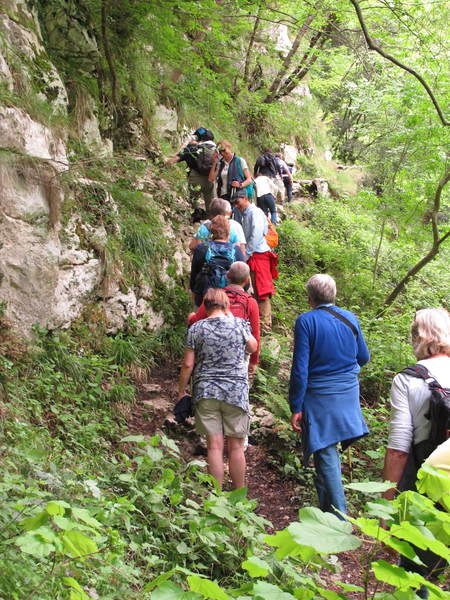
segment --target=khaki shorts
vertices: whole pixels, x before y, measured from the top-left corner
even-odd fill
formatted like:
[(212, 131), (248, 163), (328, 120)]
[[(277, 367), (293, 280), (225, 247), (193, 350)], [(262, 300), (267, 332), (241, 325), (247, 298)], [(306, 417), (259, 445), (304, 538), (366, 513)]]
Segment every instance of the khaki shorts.
[(241, 408), (216, 399), (201, 399), (195, 406), (195, 417), (196, 431), (198, 435), (211, 435), (224, 434), (225, 436), (237, 438), (244, 438), (248, 435), (250, 418), (248, 413)]

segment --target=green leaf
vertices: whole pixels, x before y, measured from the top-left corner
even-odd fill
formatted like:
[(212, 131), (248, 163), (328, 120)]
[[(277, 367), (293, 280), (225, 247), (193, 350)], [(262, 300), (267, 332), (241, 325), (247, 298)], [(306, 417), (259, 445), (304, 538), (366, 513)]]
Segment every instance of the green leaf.
[(72, 508), (72, 512), (73, 516), (89, 525), (93, 527), (98, 528), (102, 527), (101, 523), (90, 515), (90, 512), (86, 509), (76, 508)]
[(218, 506), (212, 506), (210, 510), (214, 514), (219, 517), (227, 520), (231, 522), (235, 522), (236, 518), (232, 516), (230, 511), (227, 508)]
[(419, 492), (428, 496), (434, 501), (442, 503), (449, 512), (450, 510), (450, 478), (447, 473), (434, 468), (429, 464), (425, 462), (419, 470), (418, 473), (418, 477), (417, 488)]
[(293, 593), (295, 598), (299, 600), (309, 600), (315, 596), (315, 592), (309, 589), (305, 588), (296, 588)]
[(134, 478), (133, 475), (129, 474), (122, 474), (120, 475), (119, 476), (119, 480), (124, 482), (128, 482), (133, 481)]
[(390, 530), (391, 535), (405, 540), (422, 549), (428, 549), (449, 561), (450, 559), (450, 550), (441, 542), (437, 540), (428, 538), (428, 535), (432, 535), (430, 531), (424, 528), (425, 535), (416, 527), (412, 525), (407, 521), (403, 521), (400, 525), (393, 525)]
[(383, 581), (398, 588), (405, 587), (412, 587), (416, 588), (425, 583), (424, 578), (417, 574), (407, 572), (402, 568), (391, 564), (383, 560), (380, 560), (371, 564), (375, 575), (378, 580)]
[(349, 522), (340, 520), (334, 515), (330, 513), (324, 513), (319, 509), (312, 507), (300, 509), (300, 522), (291, 524), (288, 529), (292, 536), (293, 540), (299, 544), (309, 546), (313, 548), (318, 552), (326, 554), (337, 553), (354, 549), (360, 546), (362, 541), (352, 534), (352, 526)]
[(98, 547), (92, 539), (80, 532), (71, 530), (64, 533), (62, 540), (64, 545), (64, 551), (69, 554), (73, 558), (80, 557), (84, 555), (98, 552)]
[(204, 595), (198, 593), (190, 591), (191, 592), (186, 592), (179, 586), (170, 581), (165, 581), (159, 588), (152, 592), (151, 599), (154, 600), (204, 600)]
[(187, 546), (188, 545), (184, 542), (179, 543), (176, 548), (179, 554), (188, 554), (191, 552), (191, 548)]
[(121, 439), (120, 442), (134, 442), (141, 443), (146, 441), (146, 438), (142, 435), (129, 435), (131, 436), (127, 436)]
[(267, 562), (260, 559), (257, 557), (253, 556), (249, 558), (249, 559), (242, 563), (242, 568), (248, 571), (249, 575), (252, 577), (266, 577), (271, 570), (269, 565)]
[(66, 512), (66, 508), (70, 508), (70, 505), (66, 503), (63, 503), (67, 505), (66, 506), (62, 506), (60, 502), (56, 501), (52, 501), (47, 504), (46, 511), (51, 515), (59, 515), (64, 516), (65, 512)]
[(217, 584), (206, 579), (201, 578), (196, 575), (192, 575), (187, 578), (190, 588), (192, 592), (198, 592), (202, 594), (206, 598), (213, 600), (228, 600), (228, 596)]
[(64, 530), (68, 530), (73, 528), (73, 526), (76, 526), (76, 522), (71, 521), (68, 519), (59, 515), (55, 515), (54, 519), (53, 520), (56, 525), (61, 529)]
[(37, 461), (41, 459), (42, 457), (46, 456), (46, 453), (41, 451), (35, 450), (29, 450), (25, 455), (26, 458), (31, 461)]
[(346, 597), (342, 595), (344, 594), (339, 594), (331, 590), (327, 590), (323, 588), (318, 587), (317, 589), (320, 594), (321, 595), (328, 600), (341, 600), (339, 599), (344, 598)]
[(20, 547), (21, 551), (27, 554), (42, 558), (48, 556), (51, 552), (55, 551), (55, 547), (52, 543), (46, 542), (38, 532), (32, 532), (19, 537), (15, 541), (16, 545)]
[(175, 570), (176, 569), (173, 569), (169, 571), (160, 575), (150, 582), (144, 587), (143, 592), (147, 592), (152, 590), (154, 587), (158, 586), (167, 580), (174, 574)]
[(397, 486), (398, 484), (386, 481), (384, 482), (373, 482), (351, 483), (344, 486), (345, 488), (363, 492), (366, 493), (382, 493)]
[(364, 588), (361, 587), (353, 584), (349, 584), (344, 582), (339, 581), (335, 581), (334, 583), (342, 588), (344, 592), (364, 592)]
[(80, 598), (84, 600), (89, 600), (89, 598), (75, 579), (71, 577), (63, 577), (62, 580), (63, 584), (67, 586), (72, 588), (78, 592), (78, 598)]
[(20, 526), (28, 531), (36, 530), (40, 528), (41, 526), (46, 525), (49, 519), (49, 514), (46, 512), (39, 512), (34, 517), (30, 517), (23, 520), (19, 523)]
[(278, 547), (278, 549), (275, 554), (278, 561), (288, 556), (299, 556), (303, 562), (307, 562), (316, 554), (316, 550), (310, 546), (297, 543), (288, 529), (278, 532), (273, 536), (267, 536), (263, 539), (267, 545)]
[(163, 456), (163, 452), (161, 449), (153, 447), (154, 446), (147, 446), (147, 454), (151, 461), (156, 462), (160, 461), (161, 460)]
[(268, 583), (266, 582), (260, 581), (255, 583), (253, 587), (253, 592), (255, 596), (261, 596), (265, 600), (291, 600), (295, 598), (290, 593), (284, 592), (277, 586)]
[(233, 491), (230, 495), (228, 500), (231, 505), (234, 506), (238, 503), (244, 501), (247, 497), (248, 487), (243, 487), (245, 488), (240, 488)]

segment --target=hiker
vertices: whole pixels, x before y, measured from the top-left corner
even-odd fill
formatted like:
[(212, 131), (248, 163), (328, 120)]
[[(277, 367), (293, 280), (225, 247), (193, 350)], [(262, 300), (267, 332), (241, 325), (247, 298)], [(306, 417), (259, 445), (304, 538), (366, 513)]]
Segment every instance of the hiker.
[(207, 318), (192, 325), (188, 333), (185, 354), (181, 369), (179, 381), (179, 398), (182, 398), (196, 363), (193, 379), (193, 402), (195, 413), (196, 433), (201, 436), (206, 434), (208, 470), (222, 488), (224, 475), (223, 456), (224, 437), (227, 443), (230, 476), (234, 489), (244, 488), (245, 484), (245, 468), (244, 442), (249, 430), (249, 392), (247, 368), (245, 362), (245, 352), (254, 353), (257, 348), (257, 341), (250, 332), (250, 325), (242, 319), (227, 315), (229, 308), (229, 299), (224, 290), (211, 288), (205, 293), (204, 302)]
[(288, 202), (292, 201), (292, 186), (293, 184), (292, 169), (285, 161), (283, 155), (280, 153), (276, 153), (275, 156), (277, 160), (281, 170), (282, 177), (283, 183), (285, 190), (285, 194), (287, 193)]
[(275, 198), (278, 192), (278, 189), (270, 178), (262, 174), (258, 174), (255, 179), (255, 184), (257, 200), (257, 206), (263, 211), (266, 216), (270, 216), (273, 225), (277, 225), (277, 212)]
[[(242, 318), (250, 323), (251, 332), (257, 342), (257, 348), (250, 358), (248, 368), (249, 375), (253, 375), (256, 371), (256, 368), (259, 361), (260, 337), (260, 323), (258, 306), (256, 300), (244, 291), (244, 287), (250, 282), (250, 270), (246, 262), (236, 261), (231, 266), (227, 274), (227, 285), (224, 290), (228, 297), (230, 302), (230, 311), (233, 316)], [(198, 311), (190, 314), (188, 318), (188, 325), (190, 326), (208, 316), (203, 302)]]
[[(282, 170), (275, 156), (270, 148), (265, 148), (264, 152), (257, 158), (254, 169), (254, 178), (259, 173), (268, 177), (273, 180), (273, 182), (281, 196), (284, 200), (284, 186), (282, 178)], [(276, 199), (278, 194), (274, 194)]]
[(268, 221), (262, 210), (249, 202), (245, 188), (238, 191), (233, 199), (234, 207), (242, 213), (242, 224), (246, 240), (246, 256), (249, 267), (254, 296), (257, 301), (260, 315), (261, 327), (267, 331), (271, 329), (271, 298), (275, 293), (273, 280), (278, 277), (277, 267), (278, 257), (271, 249), (266, 240), (265, 236), (268, 230)]
[(293, 361), (290, 380), (289, 401), (292, 414), (291, 423), (293, 430), (302, 434), (303, 461), (305, 467), (313, 454), (316, 474), (314, 482), (319, 498), (319, 506), (322, 511), (334, 513), (339, 519), (344, 520), (343, 516), (336, 511), (346, 514), (346, 501), (342, 483), (340, 458), (337, 445), (340, 441), (343, 450), (369, 433), (360, 408), (358, 374), (362, 366), (368, 362), (370, 356), (358, 321), (353, 313), (335, 306), (336, 284), (333, 278), (326, 274), (317, 274), (310, 278), (306, 285), (309, 304), (312, 310), (299, 316), (295, 323)]
[[(223, 215), (229, 219), (230, 229), (230, 236), (228, 240), (230, 242), (239, 244), (243, 252), (245, 252), (245, 236), (241, 224), (234, 220), (230, 220), (232, 213), (231, 205), (228, 201), (220, 198), (214, 198), (210, 206), (211, 219), (218, 215)], [(191, 241), (188, 248), (193, 251), (197, 245), (210, 239), (210, 226), (211, 220), (207, 220), (202, 223), (195, 236)]]
[[(383, 479), (393, 482), (399, 491), (416, 490), (417, 471), (422, 463), (434, 449), (428, 439), (432, 422), (425, 417), (429, 409), (431, 393), (425, 380), (401, 373), (394, 377), (390, 393), (391, 415), (387, 448), (384, 462)], [(450, 388), (450, 314), (441, 307), (418, 310), (411, 326), (412, 347), (419, 364), (424, 366), (443, 388)], [(431, 553), (416, 550), (419, 557), (426, 565), (418, 565), (402, 555), (399, 564), (407, 570), (421, 574), (426, 578), (434, 568), (439, 558)], [(392, 500), (396, 493), (394, 487), (382, 494), (385, 499)], [(428, 598), (428, 590), (423, 586), (416, 594), (422, 598)]]
[[(194, 133), (194, 139), (187, 144), (182, 146), (177, 154), (166, 162), (164, 166), (170, 166), (179, 162), (186, 162), (187, 170), (187, 178), (190, 197), (193, 204), (193, 209), (192, 218), (194, 223), (202, 220), (209, 214), (210, 204), (215, 195), (215, 183), (208, 180), (208, 174), (210, 169), (212, 153), (215, 149), (214, 136), (211, 131), (203, 128), (199, 128)], [(202, 194), (205, 203), (206, 215), (199, 205), (199, 199)], [(201, 158), (205, 158), (203, 167)]]
[[(237, 189), (243, 189), (250, 185), (252, 190), (252, 179), (246, 161), (242, 157), (238, 157), (232, 152), (230, 143), (225, 140), (221, 140), (217, 145), (217, 150), (212, 157), (213, 162), (209, 176), (209, 181), (214, 182), (217, 178), (217, 195), (221, 198), (231, 201)], [(235, 212), (234, 217), (240, 224), (241, 221), (240, 214)]]
[(226, 284), (226, 273), (233, 262), (237, 260), (241, 261), (245, 261), (244, 255), (238, 244), (228, 242), (230, 231), (230, 221), (224, 216), (218, 215), (211, 221), (210, 230), (212, 241), (208, 241), (195, 247), (191, 268), (190, 283), (190, 287), (196, 307), (200, 307), (205, 293), (209, 287), (217, 287), (224, 288)]

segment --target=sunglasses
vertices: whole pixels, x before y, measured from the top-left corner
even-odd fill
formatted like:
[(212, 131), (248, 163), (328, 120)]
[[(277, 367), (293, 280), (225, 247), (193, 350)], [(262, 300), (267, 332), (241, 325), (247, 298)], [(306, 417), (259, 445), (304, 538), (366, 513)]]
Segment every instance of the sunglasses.
[(226, 151), (226, 148), (220, 147), (222, 148), (217, 148), (218, 152), (221, 153)]

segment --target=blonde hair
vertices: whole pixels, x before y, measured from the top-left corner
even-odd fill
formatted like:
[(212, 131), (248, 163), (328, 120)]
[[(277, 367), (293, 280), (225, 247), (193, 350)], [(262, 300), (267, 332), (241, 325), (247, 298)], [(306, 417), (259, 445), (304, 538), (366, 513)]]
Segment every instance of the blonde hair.
[(450, 356), (450, 316), (447, 310), (440, 307), (423, 309), (417, 311), (415, 318), (411, 326), (412, 346), (417, 359), (422, 360), (436, 355), (442, 353)]
[(221, 215), (216, 215), (212, 220), (210, 226), (210, 233), (213, 240), (228, 240), (230, 235), (230, 223), (229, 219), (225, 216)]

